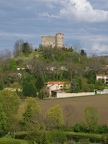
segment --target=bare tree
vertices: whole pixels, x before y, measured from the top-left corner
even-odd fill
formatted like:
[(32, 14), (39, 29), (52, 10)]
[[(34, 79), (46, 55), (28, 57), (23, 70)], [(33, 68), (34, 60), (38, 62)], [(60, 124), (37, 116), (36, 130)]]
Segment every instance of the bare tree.
[(64, 108), (64, 110), (66, 122), (67, 127), (70, 128), (70, 127), (72, 123), (72, 119), (74, 118), (75, 114), (75, 109), (70, 103), (68, 106), (67, 104)]
[(14, 49), (13, 53), (15, 57), (18, 56), (19, 56), (19, 55), (22, 51), (22, 46), (24, 42), (22, 41), (24, 40), (17, 40), (14, 45)]

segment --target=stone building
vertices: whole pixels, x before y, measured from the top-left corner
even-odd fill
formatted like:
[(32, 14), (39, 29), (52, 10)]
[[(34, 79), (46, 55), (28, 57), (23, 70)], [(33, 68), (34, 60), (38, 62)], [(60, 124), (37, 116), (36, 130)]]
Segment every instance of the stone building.
[(64, 47), (64, 34), (59, 32), (60, 33), (58, 33), (54, 36), (49, 36), (51, 35), (47, 36), (42, 36), (41, 39), (41, 45), (45, 47), (51, 46), (53, 49), (56, 45), (57, 48), (61, 48)]

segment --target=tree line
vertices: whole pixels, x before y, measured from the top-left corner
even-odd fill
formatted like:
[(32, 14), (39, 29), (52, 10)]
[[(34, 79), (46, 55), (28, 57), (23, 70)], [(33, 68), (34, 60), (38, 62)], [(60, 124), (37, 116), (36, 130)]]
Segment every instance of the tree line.
[[(106, 125), (100, 125), (99, 122), (99, 118), (98, 111), (95, 107), (87, 106), (84, 111), (83, 119), (81, 123), (77, 123), (73, 126), (71, 123), (73, 116), (73, 107), (68, 105), (67, 105), (64, 110), (61, 108), (59, 104), (55, 105), (47, 110), (43, 116), (40, 106), (39, 107), (38, 102), (35, 98), (31, 97), (29, 97), (24, 101), (26, 102), (21, 102), (21, 101), (18, 96), (15, 92), (7, 91), (8, 90), (3, 90), (1, 91), (0, 92), (0, 135), (1, 137), (6, 134), (10, 134), (14, 137), (13, 138), (17, 137), (16, 132), (23, 131), (25, 132), (25, 138), (32, 142), (34, 141), (38, 143), (39, 144), (50, 144), (54, 142), (62, 143), (67, 140), (66, 132), (78, 132), (98, 134), (107, 134), (108, 132), (108, 126)], [(24, 104), (24, 110), (18, 108), (23, 104)], [(64, 112), (66, 116), (66, 117), (65, 121), (64, 119)], [(22, 134), (19, 137), (21, 138)]]

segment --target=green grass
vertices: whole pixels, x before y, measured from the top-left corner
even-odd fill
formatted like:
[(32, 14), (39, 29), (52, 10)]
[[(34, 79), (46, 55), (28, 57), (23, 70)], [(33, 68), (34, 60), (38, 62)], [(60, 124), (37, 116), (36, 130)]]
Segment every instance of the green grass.
[[(0, 138), (0, 140), (2, 140), (6, 141), (7, 140), (20, 141), (21, 144), (29, 144), (27, 140), (18, 139), (14, 139), (11, 137), (13, 136), (8, 134), (4, 136), (5, 137)], [(22, 133), (23, 133), (23, 132), (22, 131)]]
[(14, 142), (14, 141), (18, 141), (22, 144), (28, 144), (30, 143), (26, 140), (17, 139), (7, 138), (0, 138), (0, 140), (4, 140), (5, 141), (10, 140)]

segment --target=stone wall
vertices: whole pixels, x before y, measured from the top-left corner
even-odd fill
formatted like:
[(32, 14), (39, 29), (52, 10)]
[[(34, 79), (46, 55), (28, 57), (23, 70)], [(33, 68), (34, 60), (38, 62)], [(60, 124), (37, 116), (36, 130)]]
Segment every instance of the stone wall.
[(56, 47), (60, 48), (64, 47), (64, 34), (60, 33), (57, 33), (56, 36), (49, 36), (51, 35), (47, 36), (42, 36), (41, 38), (41, 42), (42, 46), (47, 47), (47, 46), (51, 46), (53, 49), (56, 45)]
[(95, 93), (93, 92), (84, 92), (82, 93), (57, 93), (57, 98), (63, 98), (74, 97), (87, 96), (95, 95)]
[(43, 46), (51, 46), (52, 48), (55, 47), (55, 36), (42, 36), (41, 40), (42, 42), (41, 41), (42, 45)]

